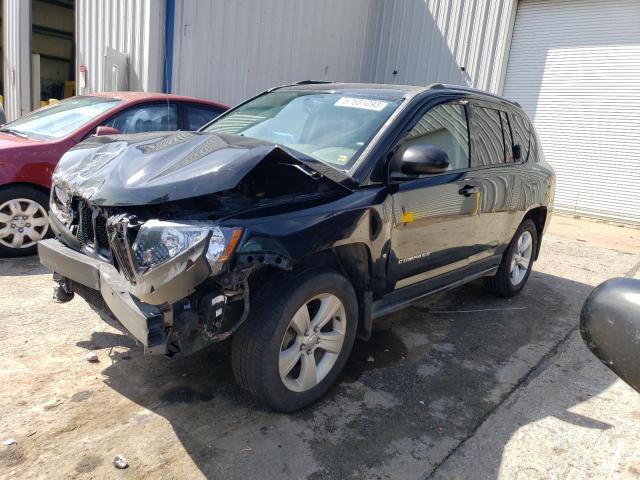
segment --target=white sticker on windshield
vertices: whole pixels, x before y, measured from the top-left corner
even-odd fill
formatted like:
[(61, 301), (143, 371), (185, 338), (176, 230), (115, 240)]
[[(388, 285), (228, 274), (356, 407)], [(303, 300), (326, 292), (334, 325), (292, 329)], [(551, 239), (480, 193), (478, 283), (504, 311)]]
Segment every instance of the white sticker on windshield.
[(377, 100), (349, 97), (342, 97), (334, 104), (335, 106), (355, 108), (377, 111), (383, 110), (388, 104), (388, 102)]

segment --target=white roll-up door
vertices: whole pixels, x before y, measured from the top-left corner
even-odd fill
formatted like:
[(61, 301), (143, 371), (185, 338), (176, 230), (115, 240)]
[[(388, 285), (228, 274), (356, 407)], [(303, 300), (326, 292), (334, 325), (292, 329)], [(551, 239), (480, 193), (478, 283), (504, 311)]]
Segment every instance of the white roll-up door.
[(584, 215), (601, 217), (640, 224), (640, 0), (519, 0), (503, 94), (507, 97), (518, 101), (533, 120), (540, 136), (545, 155), (557, 173), (555, 208)]

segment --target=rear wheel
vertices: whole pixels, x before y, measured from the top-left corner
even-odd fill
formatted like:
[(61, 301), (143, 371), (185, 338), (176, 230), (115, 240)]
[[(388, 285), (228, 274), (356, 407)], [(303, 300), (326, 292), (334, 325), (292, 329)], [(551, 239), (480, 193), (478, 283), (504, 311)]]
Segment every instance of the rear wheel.
[(357, 304), (354, 291), (349, 281), (337, 272), (322, 270), (313, 270), (295, 275), (279, 275), (263, 286), (252, 304), (250, 316), (233, 338), (232, 361), (235, 376), (239, 384), (267, 403), (275, 410), (285, 412), (298, 410), (318, 400), (335, 381), (345, 365), (354, 343), (357, 324)]
[(530, 275), (533, 263), (534, 252), (536, 252), (538, 239), (536, 227), (532, 220), (526, 219), (520, 225), (509, 246), (503, 255), (498, 271), (494, 276), (484, 278), (485, 285), (493, 292), (506, 297), (514, 296), (524, 287)]
[(36, 189), (28, 187), (12, 187), (0, 191), (0, 256), (19, 256), (36, 254), (37, 242), (45, 237), (49, 231), (49, 223), (47, 211), (48, 200), (47, 195)]

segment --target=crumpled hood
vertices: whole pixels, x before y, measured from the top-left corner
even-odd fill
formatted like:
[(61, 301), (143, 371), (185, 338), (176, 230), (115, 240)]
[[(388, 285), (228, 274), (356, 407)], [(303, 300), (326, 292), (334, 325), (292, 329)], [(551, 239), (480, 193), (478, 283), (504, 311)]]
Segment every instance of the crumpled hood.
[(195, 132), (153, 132), (140, 134), (92, 137), (69, 150), (61, 159), (53, 175), (54, 184), (64, 188), (71, 195), (81, 197), (96, 205), (118, 206), (155, 204), (200, 196), (232, 189), (254, 168), (268, 156), (278, 154), (287, 162), (301, 165), (312, 173), (316, 172), (350, 189), (353, 180), (341, 172), (311, 159), (302, 160), (294, 156), (284, 148), (277, 145), (245, 137), (233, 135)]

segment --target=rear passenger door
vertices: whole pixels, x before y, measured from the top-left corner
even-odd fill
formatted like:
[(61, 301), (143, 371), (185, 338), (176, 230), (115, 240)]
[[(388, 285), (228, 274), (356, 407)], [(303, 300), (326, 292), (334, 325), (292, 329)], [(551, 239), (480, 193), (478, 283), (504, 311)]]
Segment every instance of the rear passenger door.
[(513, 137), (510, 118), (506, 111), (496, 104), (476, 101), (470, 101), (471, 153), (471, 169), (467, 176), (477, 190), (478, 212), (478, 231), (476, 235), (479, 241), (488, 251), (500, 254), (510, 241), (520, 220), (519, 209), (519, 201), (522, 188), (522, 180), (518, 166), (519, 161), (514, 158)]

